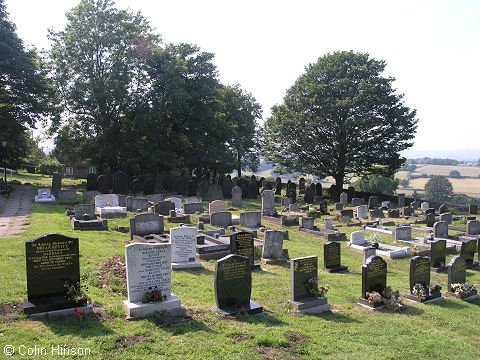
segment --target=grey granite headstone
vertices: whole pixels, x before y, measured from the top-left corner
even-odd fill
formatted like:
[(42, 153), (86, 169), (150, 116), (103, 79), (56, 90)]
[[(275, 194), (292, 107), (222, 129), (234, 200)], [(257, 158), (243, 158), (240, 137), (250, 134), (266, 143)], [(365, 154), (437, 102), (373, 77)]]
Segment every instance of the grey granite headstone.
[(242, 191), (240, 187), (241, 186), (234, 186), (232, 189), (232, 206), (241, 208), (242, 206)]
[(264, 242), (262, 252), (262, 258), (267, 259), (280, 259), (282, 256), (283, 243), (284, 233), (283, 231), (275, 230), (266, 230), (264, 236)]
[(240, 213), (240, 225), (243, 226), (254, 229), (260, 227), (261, 225), (261, 214), (260, 212), (256, 212), (250, 211), (252, 212), (246, 212)]

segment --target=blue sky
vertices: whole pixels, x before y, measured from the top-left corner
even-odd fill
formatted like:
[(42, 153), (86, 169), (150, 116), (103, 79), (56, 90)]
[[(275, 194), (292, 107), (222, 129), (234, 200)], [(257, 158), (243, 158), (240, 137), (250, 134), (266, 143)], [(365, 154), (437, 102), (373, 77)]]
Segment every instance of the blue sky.
[[(166, 42), (185, 42), (197, 44), (202, 50), (214, 53), (221, 81), (226, 84), (238, 83), (244, 89), (252, 93), (263, 108), (264, 117), (268, 116), (270, 107), (281, 102), (285, 92), (304, 71), (305, 66), (327, 53), (339, 50), (351, 50), (369, 53), (372, 57), (387, 61), (386, 75), (396, 77), (395, 87), (405, 95), (405, 105), (415, 109), (420, 122), (413, 150), (480, 150), (480, 118), (478, 110), (480, 75), (480, 1), (357, 1), (234, 1), (185, 1), (117, 0), (115, 6), (141, 12)], [(17, 26), (17, 32), (27, 45), (48, 48), (47, 29), (51, 27), (59, 31), (67, 23), (64, 14), (79, 2), (69, 0), (6, 0), (10, 18)]]

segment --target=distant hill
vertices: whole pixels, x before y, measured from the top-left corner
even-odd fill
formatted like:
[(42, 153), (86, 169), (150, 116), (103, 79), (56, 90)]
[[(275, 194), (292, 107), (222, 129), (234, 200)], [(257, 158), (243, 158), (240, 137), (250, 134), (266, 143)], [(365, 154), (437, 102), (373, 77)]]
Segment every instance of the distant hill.
[(402, 152), (401, 151), (401, 155), (408, 159), (416, 159), (425, 157), (434, 158), (446, 158), (453, 159), (464, 162), (477, 162), (478, 159), (480, 159), (480, 150), (406, 150)]

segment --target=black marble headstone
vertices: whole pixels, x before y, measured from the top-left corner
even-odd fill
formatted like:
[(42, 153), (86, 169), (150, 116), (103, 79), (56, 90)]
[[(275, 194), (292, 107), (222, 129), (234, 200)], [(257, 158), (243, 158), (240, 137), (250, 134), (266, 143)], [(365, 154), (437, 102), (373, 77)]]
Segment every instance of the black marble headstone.
[(438, 239), (431, 242), (431, 246), (430, 255), (431, 266), (435, 271), (440, 272), (445, 270), (446, 254), (446, 240), (442, 239)]
[(304, 199), (305, 203), (309, 204), (313, 204), (314, 202), (315, 194), (315, 190), (310, 185), (306, 190), (304, 197)]
[(425, 211), (426, 216), (426, 226), (429, 227), (433, 227), (433, 226), (435, 222), (435, 210), (432, 208), (430, 208)]
[(143, 191), (145, 195), (149, 195), (154, 194), (155, 190), (155, 183), (153, 178), (146, 178), (144, 181), (144, 191)]
[(468, 268), (477, 267), (479, 263), (474, 260), (474, 256), (476, 251), (477, 240), (475, 239), (468, 239), (466, 240), (462, 240), (460, 255), (465, 261), (467, 269)]
[(214, 283), (217, 308), (226, 313), (235, 313), (244, 311), (251, 314), (255, 314), (263, 312), (263, 307), (250, 300), (252, 284), (252, 280), (250, 264), (250, 260), (246, 257), (232, 254), (221, 259), (216, 262)]
[(412, 292), (415, 284), (421, 284), (426, 290), (430, 283), (430, 261), (429, 257), (423, 256), (415, 256), (411, 258), (410, 269), (410, 292)]
[(24, 312), (28, 314), (70, 308), (84, 305), (69, 301), (65, 296), (66, 294), (65, 283), (74, 284), (80, 281), (79, 254), (79, 245), (78, 238), (73, 238), (58, 234), (48, 234), (36, 239), (25, 242), (26, 256), (27, 288), (28, 298), (24, 303)]
[(87, 184), (86, 186), (88, 191), (98, 190), (97, 174), (92, 173), (87, 175)]
[(333, 273), (334, 272), (338, 272), (345, 271), (349, 268), (341, 265), (341, 247), (340, 243), (336, 242), (327, 242), (324, 246), (324, 269), (329, 272)]
[(154, 213), (166, 216), (170, 215), (170, 210), (175, 210), (175, 205), (173, 202), (169, 201), (158, 201), (160, 202), (156, 202), (154, 206)]
[(130, 188), (130, 192), (135, 195), (139, 193), (141, 190), (141, 183), (139, 179), (135, 178), (131, 183)]
[(126, 195), (129, 193), (128, 182), (128, 178), (126, 173), (122, 171), (117, 171), (113, 176), (113, 192), (116, 194), (121, 194)]
[(387, 271), (387, 263), (379, 256), (372, 256), (363, 264), (362, 269), (362, 298), (366, 299), (366, 293), (369, 292), (375, 291), (381, 294), (386, 287)]
[(230, 236), (230, 250), (232, 254), (235, 254), (249, 258), (252, 267), (255, 268), (261, 267), (255, 263), (255, 255), (254, 240), (254, 236), (252, 232), (237, 232)]
[(306, 285), (308, 280), (314, 278), (318, 278), (318, 260), (317, 256), (310, 256), (306, 257), (296, 258), (290, 260), (291, 276), (291, 300), (296, 301), (304, 299), (309, 298)]
[(451, 286), (451, 285), (457, 283), (466, 283), (466, 266), (465, 261), (462, 257), (458, 256), (454, 256), (451, 260), (449, 264), (447, 264), (448, 280), (448, 290), (446, 291), (453, 292)]
[(108, 194), (109, 192), (109, 180), (107, 175), (100, 175), (97, 179), (98, 187), (98, 191), (103, 194)]

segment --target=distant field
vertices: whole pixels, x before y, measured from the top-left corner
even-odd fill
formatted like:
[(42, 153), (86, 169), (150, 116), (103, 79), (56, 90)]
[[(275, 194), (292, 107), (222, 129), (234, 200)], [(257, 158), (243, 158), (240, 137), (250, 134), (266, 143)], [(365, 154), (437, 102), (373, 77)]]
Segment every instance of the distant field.
[(410, 173), (413, 175), (419, 175), (423, 174), (436, 175), (449, 176), (450, 172), (455, 170), (459, 171), (461, 176), (468, 177), (480, 177), (480, 167), (476, 166), (468, 166), (464, 165), (460, 166), (442, 165), (417, 165), (417, 169), (413, 172)]
[[(452, 184), (455, 193), (461, 193), (469, 195), (475, 197), (480, 197), (480, 178), (477, 179), (473, 178), (456, 179), (452, 178), (448, 178)], [(423, 191), (425, 185), (429, 179), (427, 178), (417, 178), (409, 181), (409, 187), (403, 188), (401, 189), (410, 190), (417, 190), (417, 192)]]

